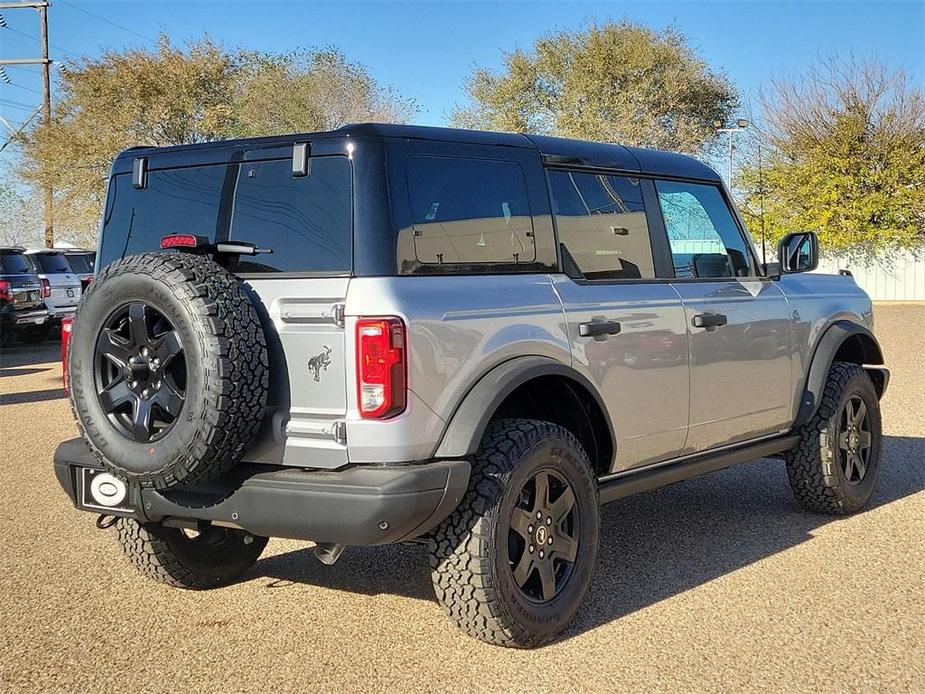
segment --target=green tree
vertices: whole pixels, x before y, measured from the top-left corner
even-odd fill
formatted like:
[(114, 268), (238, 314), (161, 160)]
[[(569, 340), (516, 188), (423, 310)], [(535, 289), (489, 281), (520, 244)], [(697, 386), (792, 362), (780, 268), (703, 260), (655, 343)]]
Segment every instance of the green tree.
[[(904, 70), (892, 70), (879, 61), (835, 58), (822, 61), (793, 80), (774, 81), (761, 100), (764, 115), (756, 129), (757, 143), (739, 178), (745, 195), (743, 211), (755, 232), (764, 229), (768, 241), (774, 241), (790, 230), (816, 230), (824, 250), (870, 254), (916, 246), (925, 235), (925, 100), (921, 89), (914, 86)], [(762, 147), (761, 167), (757, 159), (757, 144)]]
[(715, 140), (714, 121), (727, 121), (738, 103), (735, 89), (725, 76), (710, 69), (674, 27), (657, 31), (624, 19), (618, 22), (592, 23), (577, 31), (556, 31), (537, 40), (530, 51), (516, 50), (503, 56), (503, 69), (497, 73), (477, 67), (464, 84), (471, 103), (453, 109), (452, 120), (457, 126), (555, 135), (696, 153), (701, 152)]
[(118, 152), (132, 145), (166, 146), (235, 137), (330, 129), (354, 120), (405, 121), (416, 113), (416, 105), (377, 83), (364, 66), (351, 62), (336, 49), (310, 50), (283, 56), (227, 49), (205, 37), (180, 49), (162, 35), (156, 48), (104, 52), (100, 57), (78, 61), (62, 69), (52, 124), (38, 126), (22, 138), (23, 163), (19, 170), (24, 180), (35, 186), (48, 180), (55, 188), (55, 226), (88, 243), (94, 243), (110, 164)]

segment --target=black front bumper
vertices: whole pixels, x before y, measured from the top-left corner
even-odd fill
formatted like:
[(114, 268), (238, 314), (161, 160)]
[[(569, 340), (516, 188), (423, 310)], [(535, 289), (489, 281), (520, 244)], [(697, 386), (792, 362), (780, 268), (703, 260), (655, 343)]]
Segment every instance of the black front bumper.
[(78, 509), (131, 517), (143, 522), (183, 523), (205, 521), (228, 527), (241, 528), (255, 535), (358, 545), (387, 544), (415, 538), (432, 529), (456, 508), (467, 487), (470, 471), (470, 464), (462, 459), (398, 465), (360, 465), (336, 471), (315, 471), (244, 463), (220, 480), (176, 490), (160, 491), (130, 487), (124, 510), (112, 511), (85, 504), (81, 468), (102, 469), (82, 439), (78, 438), (59, 444), (54, 457), (55, 472), (59, 482)]

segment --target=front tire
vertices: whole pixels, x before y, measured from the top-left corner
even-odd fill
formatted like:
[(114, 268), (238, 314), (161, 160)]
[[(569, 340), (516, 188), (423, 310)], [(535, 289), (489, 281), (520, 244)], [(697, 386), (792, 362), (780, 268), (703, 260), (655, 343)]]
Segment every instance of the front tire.
[(816, 416), (798, 430), (800, 440), (797, 446), (785, 454), (788, 476), (793, 493), (799, 503), (808, 511), (829, 515), (846, 515), (860, 511), (869, 501), (873, 493), (879, 472), (882, 449), (881, 417), (878, 396), (870, 378), (861, 366), (844, 362), (835, 362), (831, 368)]
[(474, 458), (469, 487), (458, 508), (428, 538), (434, 590), (446, 614), (466, 633), (488, 643), (511, 647), (537, 647), (563, 631), (576, 613), (590, 583), (598, 546), (599, 512), (597, 485), (587, 454), (572, 434), (562, 427), (541, 420), (499, 420), (490, 424)]
[(118, 539), (127, 558), (143, 574), (153, 580), (175, 587), (197, 590), (219, 587), (234, 582), (254, 565), (268, 542), (268, 538), (254, 536), (239, 530), (210, 526), (194, 536), (178, 528), (171, 528), (158, 524), (142, 524), (133, 519), (120, 518), (117, 523)]

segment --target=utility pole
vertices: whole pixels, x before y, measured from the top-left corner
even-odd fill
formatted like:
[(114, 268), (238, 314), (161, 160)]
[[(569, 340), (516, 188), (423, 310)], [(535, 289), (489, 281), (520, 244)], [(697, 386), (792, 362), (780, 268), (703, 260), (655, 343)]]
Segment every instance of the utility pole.
[[(0, 59), (0, 65), (8, 64), (12, 65), (37, 64), (42, 65), (43, 87), (43, 101), (42, 108), (44, 124), (49, 125), (51, 121), (51, 98), (50, 79), (51, 61), (49, 57), (47, 14), (48, 4), (47, 0), (39, 0), (28, 2), (0, 2), (0, 9), (13, 9), (32, 8), (39, 11), (41, 24), (41, 58)], [(45, 217), (44, 231), (45, 245), (50, 248), (54, 245), (53, 204), (53, 189), (48, 179), (47, 170), (43, 174), (44, 209)]]

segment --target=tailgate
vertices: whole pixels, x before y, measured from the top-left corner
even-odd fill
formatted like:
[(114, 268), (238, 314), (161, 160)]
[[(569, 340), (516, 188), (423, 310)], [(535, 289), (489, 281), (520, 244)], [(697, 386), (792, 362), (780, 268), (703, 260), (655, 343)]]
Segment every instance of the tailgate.
[(269, 404), (273, 417), (264, 428), (260, 440), (246, 456), (246, 460), (319, 468), (335, 468), (348, 464), (344, 422), (347, 406), (346, 344), (342, 310), (349, 281), (347, 277), (272, 279), (252, 279), (247, 281), (259, 297), (258, 310), (261, 314), (267, 339), (270, 362), (270, 383)]
[(4, 278), (9, 281), (11, 286), (10, 290), (12, 303), (17, 311), (43, 307), (43, 301), (41, 284), (32, 276), (24, 275), (26, 276), (8, 276)]

